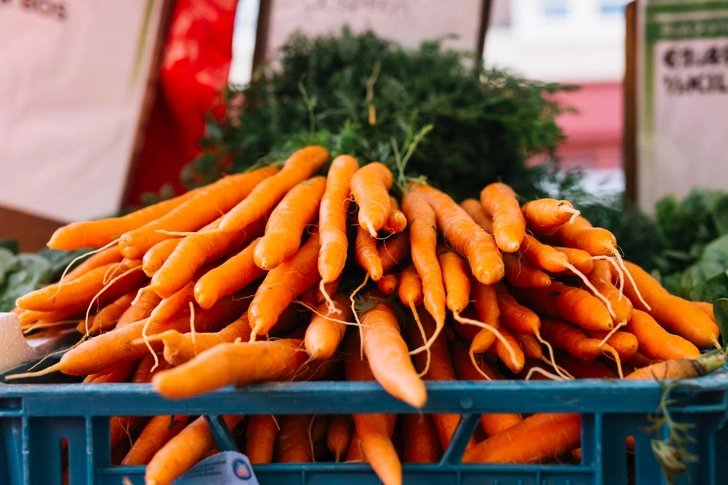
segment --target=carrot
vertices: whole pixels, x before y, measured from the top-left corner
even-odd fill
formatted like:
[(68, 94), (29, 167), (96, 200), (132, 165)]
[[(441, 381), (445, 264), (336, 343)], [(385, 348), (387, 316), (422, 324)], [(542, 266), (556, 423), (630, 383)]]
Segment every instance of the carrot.
[(422, 281), (424, 296), (424, 305), (437, 324), (438, 329), (434, 336), (438, 335), (444, 326), (446, 314), (446, 297), (441, 268), (437, 258), (437, 245), (436, 216), (434, 211), (425, 198), (417, 192), (408, 192), (402, 197), (402, 208), (407, 218), (410, 222), (410, 240), (412, 260)]
[(265, 221), (261, 219), (247, 225), (245, 229), (239, 231), (221, 232), (210, 230), (200, 232), (193, 236), (185, 237), (180, 243), (158, 271), (154, 275), (151, 280), (151, 289), (164, 298), (168, 298), (181, 289), (192, 280), (196, 272), (207, 264), (212, 262), (239, 248), (247, 245), (262, 233)]
[(387, 296), (392, 295), (397, 289), (399, 280), (397, 276), (393, 274), (387, 274), (382, 277), (377, 283), (377, 287), (381, 292)]
[(112, 365), (110, 368), (95, 374), (89, 375), (84, 382), (103, 383), (117, 383), (126, 382), (133, 374), (137, 366), (136, 362), (130, 361), (132, 362), (124, 362)]
[(317, 267), (317, 262), (319, 247), (319, 237), (317, 229), (296, 254), (268, 273), (256, 292), (254, 297), (248, 309), (248, 315), (252, 329), (250, 340), (253, 341), (257, 335), (262, 335), (270, 331), (283, 311), (296, 297), (315, 284), (319, 278)]
[(462, 258), (459, 255), (443, 246), (437, 249), (437, 255), (438, 261), (442, 269), (443, 278), (447, 296), (446, 299), (447, 307), (454, 313), (461, 313), (470, 301), (471, 284), (466, 265)]
[(302, 341), (298, 339), (280, 339), (280, 340), (243, 343), (224, 343), (206, 350), (193, 359), (177, 367), (161, 372), (154, 376), (152, 383), (158, 392), (170, 399), (182, 399), (214, 390), (229, 385), (239, 386), (260, 381), (279, 381), (289, 379), (306, 361), (307, 355), (302, 348)]
[(680, 359), (687, 358), (696, 358), (700, 356), (700, 352), (697, 347), (687, 340), (679, 336), (671, 334), (665, 330), (648, 314), (640, 310), (634, 310), (632, 318), (627, 324), (627, 330), (635, 336), (639, 343), (639, 349), (640, 353), (651, 359), (658, 360)]
[(337, 295), (333, 299), (333, 310), (325, 303), (321, 304), (313, 316), (305, 334), (305, 344), (306, 350), (311, 357), (316, 359), (323, 360), (330, 358), (334, 353), (339, 344), (343, 338), (346, 331), (346, 325), (340, 321), (349, 321), (353, 315), (349, 304), (349, 300), (346, 294), (342, 293)]
[(494, 237), (499, 249), (505, 252), (512, 253), (518, 250), (525, 235), (526, 223), (515, 193), (508, 185), (501, 183), (491, 183), (482, 190), (480, 196), (481, 203), (486, 213), (492, 217)]
[(153, 246), (144, 254), (142, 267), (145, 274), (150, 278), (159, 270), (181, 242), (182, 238), (178, 237), (163, 240)]
[(638, 339), (632, 334), (627, 332), (619, 331), (614, 332), (585, 330), (585, 334), (591, 338), (594, 338), (607, 343), (619, 353), (620, 361), (625, 362), (631, 359), (634, 354), (638, 349)]
[(116, 328), (120, 328), (132, 323), (148, 318), (151, 314), (151, 313), (162, 300), (153, 292), (148, 291), (143, 293), (136, 302), (132, 302), (131, 306), (123, 313), (116, 324)]
[(376, 238), (369, 235), (365, 228), (359, 224), (356, 229), (355, 249), (356, 259), (360, 266), (366, 270), (372, 280), (377, 281), (381, 278), (384, 272), (381, 259), (377, 251), (376, 242)]
[(279, 418), (280, 429), (275, 444), (275, 452), (276, 462), (283, 463), (307, 463), (313, 461), (312, 450), (312, 445), (309, 440), (308, 432), (308, 428), (311, 417), (310, 415), (286, 415)]
[(542, 243), (533, 236), (526, 235), (521, 246), (521, 254), (526, 261), (535, 267), (543, 269), (547, 271), (556, 273), (565, 271), (569, 262), (568, 256), (549, 245)]
[(540, 328), (540, 319), (532, 310), (519, 304), (515, 298), (509, 293), (507, 289), (501, 282), (493, 286), (497, 299), (497, 303), (500, 316), (500, 322), (511, 331), (531, 335), (535, 335)]
[(274, 448), (278, 431), (278, 424), (275, 418), (271, 415), (253, 415), (248, 418), (246, 433), (246, 442), (245, 453), (252, 465), (272, 463), (273, 458)]
[(255, 249), (254, 257), (256, 264), (259, 268), (268, 270), (276, 267), (295, 253), (300, 247), (303, 234), (307, 226), (312, 223), (318, 213), (319, 206), (326, 186), (326, 177), (318, 176), (300, 183), (288, 192), (271, 214), (266, 225), (265, 234), (260, 240)]
[(590, 274), (594, 267), (594, 260), (591, 254), (581, 249), (555, 246), (554, 249), (567, 256), (569, 262), (580, 272), (584, 274)]
[(169, 200), (163, 201), (120, 217), (83, 222), (75, 222), (57, 229), (51, 237), (48, 243), (48, 248), (63, 250), (74, 250), (89, 247), (102, 247), (110, 243), (126, 232), (136, 229), (165, 215), (178, 206), (197, 195), (198, 190), (194, 190)]
[(431, 416), (422, 414), (404, 414), (399, 417), (402, 424), (402, 432), (404, 437), (403, 458), (406, 463), (439, 463), (442, 452), (435, 427)]
[(501, 340), (496, 339), (490, 350), (500, 358), (512, 372), (518, 374), (522, 370), (525, 363), (525, 356), (514, 336), (505, 328), (501, 327), (499, 331), (507, 342), (511, 348), (510, 350)]
[(551, 285), (551, 279), (546, 273), (531, 265), (526, 260), (520, 260), (519, 255), (509, 254), (503, 254), (503, 260), (505, 267), (505, 277), (512, 286), (527, 288), (531, 287), (542, 288)]
[(356, 430), (354, 430), (345, 459), (344, 461), (348, 463), (352, 462), (361, 463), (366, 463), (367, 459), (363, 452), (363, 448), (361, 442), (356, 433)]
[(379, 230), (383, 228), (392, 209), (391, 203), (388, 192), (393, 183), (393, 177), (389, 168), (378, 162), (373, 162), (362, 167), (351, 177), (351, 192), (359, 208), (358, 222), (370, 236), (376, 237)]
[(514, 332), (513, 336), (518, 343), (525, 356), (525, 357), (536, 360), (543, 360), (543, 350), (540, 343), (535, 336), (527, 334)]
[(625, 323), (632, 318), (633, 308), (632, 302), (627, 298), (622, 298), (622, 294), (617, 287), (612, 284), (611, 277), (611, 271), (608, 267), (609, 263), (603, 260), (594, 262), (595, 271), (589, 274), (589, 279), (593, 286), (597, 291), (608, 299), (614, 312), (613, 322), (617, 324)]
[[(335, 294), (338, 290), (341, 279), (337, 279), (332, 282), (312, 286), (301, 294), (297, 299), (299, 303), (315, 307), (324, 302), (330, 305), (334, 302), (333, 301), (329, 302), (324, 294), (328, 295)], [(323, 287), (323, 293), (322, 290), (322, 285)]]
[(348, 448), (351, 440), (353, 427), (353, 419), (351, 415), (334, 415), (331, 420), (327, 432), (327, 446), (329, 450), (334, 456), (334, 461), (338, 463)]
[[(391, 440), (395, 425), (396, 416), (392, 414), (353, 414), (356, 431), (356, 438), (351, 444), (359, 444), (375, 472), (385, 485), (394, 484), (401, 484), (402, 480), (401, 464)], [(345, 346), (346, 352), (346, 360), (345, 369), (347, 381), (372, 381), (376, 376), (374, 362), (370, 359), (362, 359), (357, 351), (357, 333), (351, 333)], [(378, 307), (384, 305), (380, 303)]]
[(548, 315), (566, 320), (576, 324), (586, 329), (595, 330), (611, 330), (614, 325), (606, 307), (596, 298), (587, 292), (578, 288), (568, 286), (558, 282), (554, 282), (547, 288), (536, 288), (522, 289), (518, 294), (518, 301), (538, 313)]
[[(145, 484), (150, 485), (168, 485), (203, 458), (215, 445), (213, 438), (204, 416), (200, 416), (164, 445), (153, 457), (146, 468), (145, 475)], [(243, 416), (224, 416), (223, 418), (228, 428), (232, 430), (243, 418)]]
[(638, 350), (633, 356), (630, 360), (629, 364), (633, 366), (634, 370), (642, 367), (646, 367), (654, 363), (654, 360), (647, 357)]
[(260, 238), (252, 241), (247, 247), (201, 277), (194, 286), (194, 294), (196, 302), (203, 308), (209, 308), (221, 298), (231, 294), (243, 288), (249, 284), (264, 277), (266, 273), (255, 264), (253, 255)]
[(574, 209), (572, 204), (566, 200), (558, 200), (550, 198), (544, 198), (531, 201), (525, 204), (521, 209), (527, 224), (532, 227), (540, 231), (548, 231), (564, 224), (572, 220), (580, 214), (579, 210)]
[[(458, 379), (465, 380), (477, 381), (485, 379), (483, 372), (490, 379), (495, 379), (495, 376), (486, 364), (475, 359), (471, 361), (468, 357), (468, 352), (467, 347), (462, 341), (456, 341), (451, 344), (451, 354), (453, 357), (453, 364)], [(518, 423), (522, 420), (518, 413), (488, 413), (481, 415), (480, 423), (486, 435), (491, 436), (500, 432)], [(480, 367), (475, 366), (477, 363)]]
[(591, 362), (585, 362), (565, 352), (559, 352), (556, 357), (560, 365), (568, 372), (576, 378), (607, 378), (614, 379), (619, 378), (617, 374), (599, 360), (595, 360)]
[(555, 347), (566, 351), (570, 354), (586, 362), (590, 362), (594, 360), (604, 352), (607, 352), (614, 356), (616, 361), (620, 364), (617, 352), (608, 344), (600, 345), (600, 339), (588, 338), (582, 329), (562, 321), (551, 319), (542, 319), (542, 336)]
[(62, 280), (68, 280), (73, 279), (85, 274), (91, 270), (99, 267), (108, 265), (112, 263), (118, 263), (122, 261), (123, 257), (120, 252), (118, 245), (114, 245), (99, 252), (97, 252), (66, 274)]
[(189, 420), (189, 416), (171, 415), (153, 416), (140, 435), (135, 441), (131, 448), (120, 464), (124, 466), (141, 465), (146, 465), (158, 451), (184, 428)]
[(205, 187), (193, 197), (177, 207), (164, 216), (132, 231), (126, 233), (121, 237), (119, 242), (121, 251), (125, 257), (133, 259), (141, 258), (150, 248), (159, 242), (174, 237), (170, 232), (196, 231), (218, 218), (222, 214), (226, 213), (251, 194), (254, 189), (277, 172), (275, 167), (269, 166), (246, 173), (229, 176)]
[[(463, 322), (455, 321), (452, 326), (457, 334), (470, 342), (478, 335), (482, 328), (478, 327), (479, 326), (469, 324), (470, 319), (476, 321), (480, 318), (474, 308), (471, 304), (460, 314), (462, 318)], [(496, 338), (492, 335), (493, 340)]]
[[(39, 323), (51, 323), (78, 319), (84, 316), (87, 308), (83, 306), (71, 306), (69, 307), (63, 307), (56, 310), (46, 311), (22, 310), (19, 316), (21, 327), (26, 327), (32, 324)], [(79, 323), (79, 332), (85, 332), (85, 319)]]
[(157, 322), (165, 321), (170, 319), (181, 311), (189, 307), (189, 305), (194, 299), (193, 289), (195, 284), (194, 281), (190, 281), (186, 285), (176, 292), (168, 297), (162, 300), (151, 313), (149, 317), (149, 324), (152, 325)]
[(468, 260), (473, 274), (482, 284), (493, 284), (504, 277), (504, 265), (493, 238), (469, 216), (467, 212), (458, 205), (447, 195), (429, 186), (421, 185), (414, 189), (423, 194), (436, 213), (438, 225), (449, 245)]
[(286, 161), (281, 171), (255, 188), (246, 199), (241, 202), (226, 215), (220, 224), (220, 231), (236, 231), (244, 228), (249, 224), (265, 216), (294, 186), (310, 177), (322, 167), (329, 158), (329, 153), (325, 148), (313, 145), (301, 149), (293, 153)]
[(673, 359), (660, 362), (638, 369), (626, 376), (626, 379), (678, 379), (700, 377), (709, 374), (718, 369), (722, 368), (726, 363), (726, 356), (721, 352), (703, 354), (696, 359)]
[[(478, 316), (478, 320), (497, 329), (499, 328), (500, 322), (500, 312), (496, 294), (493, 287), (485, 285), (476, 281), (472, 281), (472, 292), (473, 304)], [(495, 333), (486, 328), (482, 328), (473, 338), (470, 350), (473, 353), (482, 353), (489, 349), (497, 339)]]
[[(389, 234), (395, 234), (403, 232), (407, 226), (407, 219), (403, 212), (396, 210), (392, 210), (392, 211), (387, 218), (383, 227), (382, 226), (382, 230)], [(392, 197), (390, 197), (391, 200), (396, 202), (396, 200)]]
[[(396, 313), (389, 304), (379, 298), (377, 305), (360, 315), (363, 352), (367, 356), (373, 375), (388, 393), (418, 409), (425, 404), (427, 397), (424, 383), (417, 373), (410, 358), (408, 348), (401, 335)], [(374, 298), (370, 293), (367, 300)]]
[(85, 274), (67, 282), (50, 285), (21, 297), (17, 301), (17, 306), (24, 309), (40, 311), (52, 311), (64, 307), (76, 307), (86, 305), (107, 285), (104, 279), (108, 271), (115, 271), (117, 276), (131, 270), (138, 270), (129, 273), (104, 290), (103, 301), (112, 301), (124, 294), (138, 287), (144, 277), (140, 266), (124, 265), (120, 263), (113, 263), (90, 270)]
[(348, 244), (346, 222), (349, 198), (351, 178), (359, 167), (358, 161), (354, 158), (347, 155), (342, 155), (335, 158), (329, 169), (326, 186), (319, 210), (319, 219), (321, 246), (318, 262), (319, 273), (324, 283), (330, 282), (339, 278), (346, 262)]
[(383, 273), (388, 273), (397, 265), (404, 261), (409, 256), (410, 248), (409, 236), (405, 231), (385, 240), (378, 246), (377, 251), (380, 260), (381, 260)]
[[(625, 261), (625, 266), (634, 279), (634, 284), (630, 281), (626, 281), (625, 294), (637, 308), (648, 313), (665, 329), (686, 339), (699, 348), (707, 348), (717, 343), (719, 332), (717, 325), (704, 313), (683, 299), (669, 294), (651, 275), (635, 264)], [(637, 293), (634, 285), (639, 287), (650, 309), (637, 299)]]
[(493, 231), (493, 227), (492, 226), (493, 222), (490, 216), (485, 211), (479, 201), (475, 199), (470, 198), (462, 201), (460, 205), (471, 217), (476, 223), (484, 229), (487, 233), (492, 235)]
[(700, 301), (691, 301), (690, 303), (696, 308), (700, 310), (706, 314), (713, 322), (717, 322), (716, 321), (713, 310), (713, 305), (714, 304)]
[(477, 445), (467, 450), (463, 456), (463, 463), (536, 463), (549, 461), (579, 446), (580, 440), (580, 414), (558, 413), (540, 413), (530, 416), (517, 424), (499, 433), (494, 435)]

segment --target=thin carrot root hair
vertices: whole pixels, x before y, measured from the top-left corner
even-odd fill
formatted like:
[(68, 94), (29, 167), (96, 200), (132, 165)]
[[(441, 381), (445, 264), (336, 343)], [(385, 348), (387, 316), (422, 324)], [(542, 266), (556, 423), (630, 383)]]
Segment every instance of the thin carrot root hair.
[[(436, 328), (432, 338), (428, 340), (423, 326), (413, 301), (410, 300), (409, 304), (409, 308), (411, 309), (415, 322), (420, 332), (422, 339), (425, 343), (422, 347), (426, 348), (427, 355), (425, 367), (418, 375), (420, 377), (424, 376), (429, 371), (431, 360), (431, 354), (429, 346), (433, 343), (439, 332)], [(409, 353), (412, 355), (412, 352)]]
[(132, 300), (131, 305), (132, 306), (136, 305), (136, 304), (141, 297), (144, 292), (152, 290), (151, 289), (151, 285), (140, 287), (134, 299)]
[(606, 256), (592, 256), (592, 260), (604, 260), (609, 262), (615, 269), (618, 275), (619, 285), (619, 296), (617, 301), (621, 301), (622, 297), (623, 297), (625, 280), (624, 272), (622, 269), (612, 257)]
[[(154, 232), (161, 234), (174, 237), (178, 237), (197, 236), (201, 234), (201, 232), (195, 231), (190, 232), (178, 231), (169, 231), (161, 229), (158, 229)], [(212, 232), (218, 230), (212, 230), (210, 231), (204, 231), (205, 233)]]
[[(157, 334), (148, 337), (146, 341), (150, 342), (150, 343), (163, 341), (163, 339), (178, 332), (175, 330), (167, 330), (167, 331)], [(145, 338), (138, 338), (131, 341), (131, 345), (134, 346), (145, 343)]]
[(134, 272), (142, 269), (141, 265), (130, 269), (115, 277), (110, 281), (103, 286), (91, 300), (87, 308), (85, 318), (85, 336), (89, 338), (89, 320), (91, 309), (96, 301), (100, 296), (104, 292), (112, 285), (117, 281), (122, 278)]
[[(104, 275), (102, 282), (106, 285), (109, 281), (115, 277), (118, 270), (122, 265), (122, 263), (115, 263), (117, 264), (112, 264), (107, 270)], [(111, 273), (111, 276), (109, 276), (109, 273)]]
[(63, 272), (58, 282), (58, 286), (57, 291), (47, 300), (49, 300), (57, 296), (60, 291), (63, 284), (65, 278), (68, 272), (73, 265), (80, 260), (89, 256), (103, 251), (110, 248), (115, 244), (119, 244), (117, 240), (114, 240), (106, 245), (83, 254), (78, 256), (71, 261), (66, 267)]
[(624, 376), (620, 357), (616, 350), (608, 344), (604, 344), (603, 347), (613, 358), (617, 366), (618, 374), (620, 379), (624, 379)]
[(479, 374), (489, 381), (493, 379), (489, 376), (482, 370), (478, 364), (474, 353), (471, 348), (471, 350), (469, 350), (469, 356), (472, 363), (474, 367), (478, 372)]
[(357, 293), (363, 289), (366, 285), (369, 279), (369, 273), (367, 272), (363, 281), (354, 291), (350, 294), (349, 299), (350, 300), (352, 313), (357, 325), (359, 326), (360, 346), (360, 360), (363, 360), (364, 354), (363, 343), (364, 343), (362, 326), (361, 321), (356, 310), (356, 304), (355, 297)]
[(632, 285), (637, 296), (640, 302), (643, 304), (647, 311), (651, 311), (651, 307), (649, 305), (644, 299), (641, 294), (631, 274), (627, 268), (621, 255), (616, 248), (612, 248), (613, 254), (618, 263), (622, 268), (627, 277)]
[(477, 326), (488, 330), (492, 332), (498, 339), (508, 350), (511, 360), (516, 362), (517, 358), (514, 349), (501, 333), (494, 327), (490, 325), (480, 321), (464, 317), (462, 317), (458, 311), (454, 311), (453, 316), (456, 321), (462, 324), (469, 324)]
[(315, 450), (313, 436), (313, 428), (317, 415), (312, 415), (309, 423), (307, 431), (310, 447), (311, 455), (311, 459), (314, 464), (316, 462), (315, 455)]
[(197, 355), (196, 344), (195, 316), (195, 310), (193, 302), (189, 302), (190, 318), (190, 323), (191, 339), (195, 356)]
[(588, 289), (592, 291), (592, 293), (604, 303), (609, 313), (612, 318), (616, 318), (616, 314), (613, 309), (610, 301), (600, 292), (596, 288), (583, 273), (578, 270), (575, 266), (570, 263), (565, 263), (564, 266), (581, 279), (581, 280)]
[(317, 308), (303, 301), (294, 298), (293, 302), (300, 305), (310, 311), (316, 315), (321, 317), (328, 321), (334, 322), (346, 325), (366, 327), (367, 326), (360, 323), (350, 322), (328, 316), (324, 314), (317, 310)]
[(332, 299), (328, 293), (325, 288), (325, 283), (322, 278), (319, 283), (319, 289), (327, 305), (327, 309), (328, 313), (341, 314), (341, 310), (336, 307)]
[(528, 372), (525, 378), (526, 381), (530, 380), (533, 374), (537, 373), (541, 374), (550, 379), (558, 381), (562, 381), (567, 380), (555, 374), (549, 372), (539, 367), (532, 367)]
[(550, 360), (543, 357), (544, 361), (554, 368), (555, 372), (564, 380), (571, 379), (575, 378), (556, 364), (555, 356), (552, 345), (547, 341), (541, 337), (539, 330), (535, 330), (534, 335), (538, 341), (546, 347), (549, 355)]
[(627, 325), (627, 321), (624, 321), (620, 322), (612, 329), (609, 332), (601, 341), (597, 346), (601, 348), (620, 328)]
[(159, 365), (159, 358), (151, 345), (149, 338), (146, 332), (147, 332), (150, 320), (148, 318), (142, 328), (142, 339), (147, 348), (152, 355), (154, 360), (154, 364), (150, 370), (152, 373)]
[(568, 222), (569, 224), (575, 222), (576, 218), (580, 216), (581, 212), (578, 210), (572, 207), (566, 206), (568, 205), (564, 205), (560, 208), (565, 212), (570, 213), (572, 214)]
[[(711, 337), (711, 341), (714, 346), (715, 346), (717, 350), (722, 351), (724, 351), (723, 347), (722, 347), (718, 341), (718, 340), (713, 337)], [(726, 349), (726, 352), (728, 352), (728, 349)]]

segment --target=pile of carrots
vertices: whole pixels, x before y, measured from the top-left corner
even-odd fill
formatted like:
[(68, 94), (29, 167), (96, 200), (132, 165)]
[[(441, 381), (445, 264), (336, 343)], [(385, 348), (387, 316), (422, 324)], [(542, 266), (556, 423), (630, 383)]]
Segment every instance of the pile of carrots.
[[(182, 399), (230, 385), (241, 386), (261, 381), (325, 380), (378, 381), (387, 392), (418, 409), (427, 402), (426, 380), (452, 380), (614, 378), (640, 379), (697, 377), (724, 365), (723, 353), (701, 354), (700, 350), (718, 346), (719, 331), (709, 304), (692, 303), (669, 294), (646, 271), (622, 259), (614, 235), (590, 224), (567, 200), (539, 199), (522, 205), (511, 188), (499, 182), (484, 187), (479, 198), (457, 202), (434, 187), (415, 181), (396, 184), (390, 169), (378, 162), (362, 165), (346, 154), (330, 162), (327, 150), (314, 145), (297, 151), (284, 163), (237, 174), (122, 217), (70, 224), (57, 230), (47, 245), (56, 249), (98, 248), (57, 283), (19, 298), (16, 309), (25, 331), (75, 324), (83, 338), (52, 367), (12, 378), (56, 372), (85, 377), (86, 383), (149, 382), (165, 397)], [(385, 484), (401, 484), (401, 462), (437, 462), (459, 423), (460, 415), (361, 415), (347, 416), (226, 416), (229, 428), (244, 429), (244, 449), (253, 464), (321, 460), (368, 461)], [(110, 435), (115, 456), (123, 464), (147, 464), (147, 484), (168, 484), (216, 449), (204, 417), (158, 416), (150, 418), (113, 417)], [(466, 449), (463, 462), (547, 462), (579, 450), (580, 415), (539, 413), (529, 416), (507, 413), (482, 415), (480, 428)]]

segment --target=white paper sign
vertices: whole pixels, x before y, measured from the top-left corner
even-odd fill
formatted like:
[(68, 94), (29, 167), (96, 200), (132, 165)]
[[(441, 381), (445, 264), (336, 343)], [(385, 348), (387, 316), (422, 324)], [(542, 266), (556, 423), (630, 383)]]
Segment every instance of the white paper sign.
[(75, 0), (0, 0), (0, 159), (0, 205), (61, 221), (80, 220), (112, 213), (119, 209), (127, 176), (164, 1), (148, 0), (126, 0), (122, 2)]
[(725, 173), (728, 159), (728, 1), (707, 3), (702, 1), (662, 2), (652, 0), (641, 6), (640, 83), (641, 89), (639, 127), (638, 201), (644, 210), (650, 211), (658, 199), (668, 194), (684, 197), (694, 186), (723, 189), (728, 189), (728, 178)]

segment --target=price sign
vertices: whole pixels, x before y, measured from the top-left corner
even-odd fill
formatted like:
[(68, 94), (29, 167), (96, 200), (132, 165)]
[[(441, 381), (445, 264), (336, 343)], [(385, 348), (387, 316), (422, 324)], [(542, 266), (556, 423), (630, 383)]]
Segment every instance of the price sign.
[(693, 186), (728, 189), (728, 177), (723, 176), (725, 164), (725, 154), (728, 149), (728, 31), (728, 1), (652, 1), (641, 4), (641, 33), (638, 65), (639, 109), (637, 198), (643, 209), (649, 210), (660, 197), (671, 193), (682, 198)]

